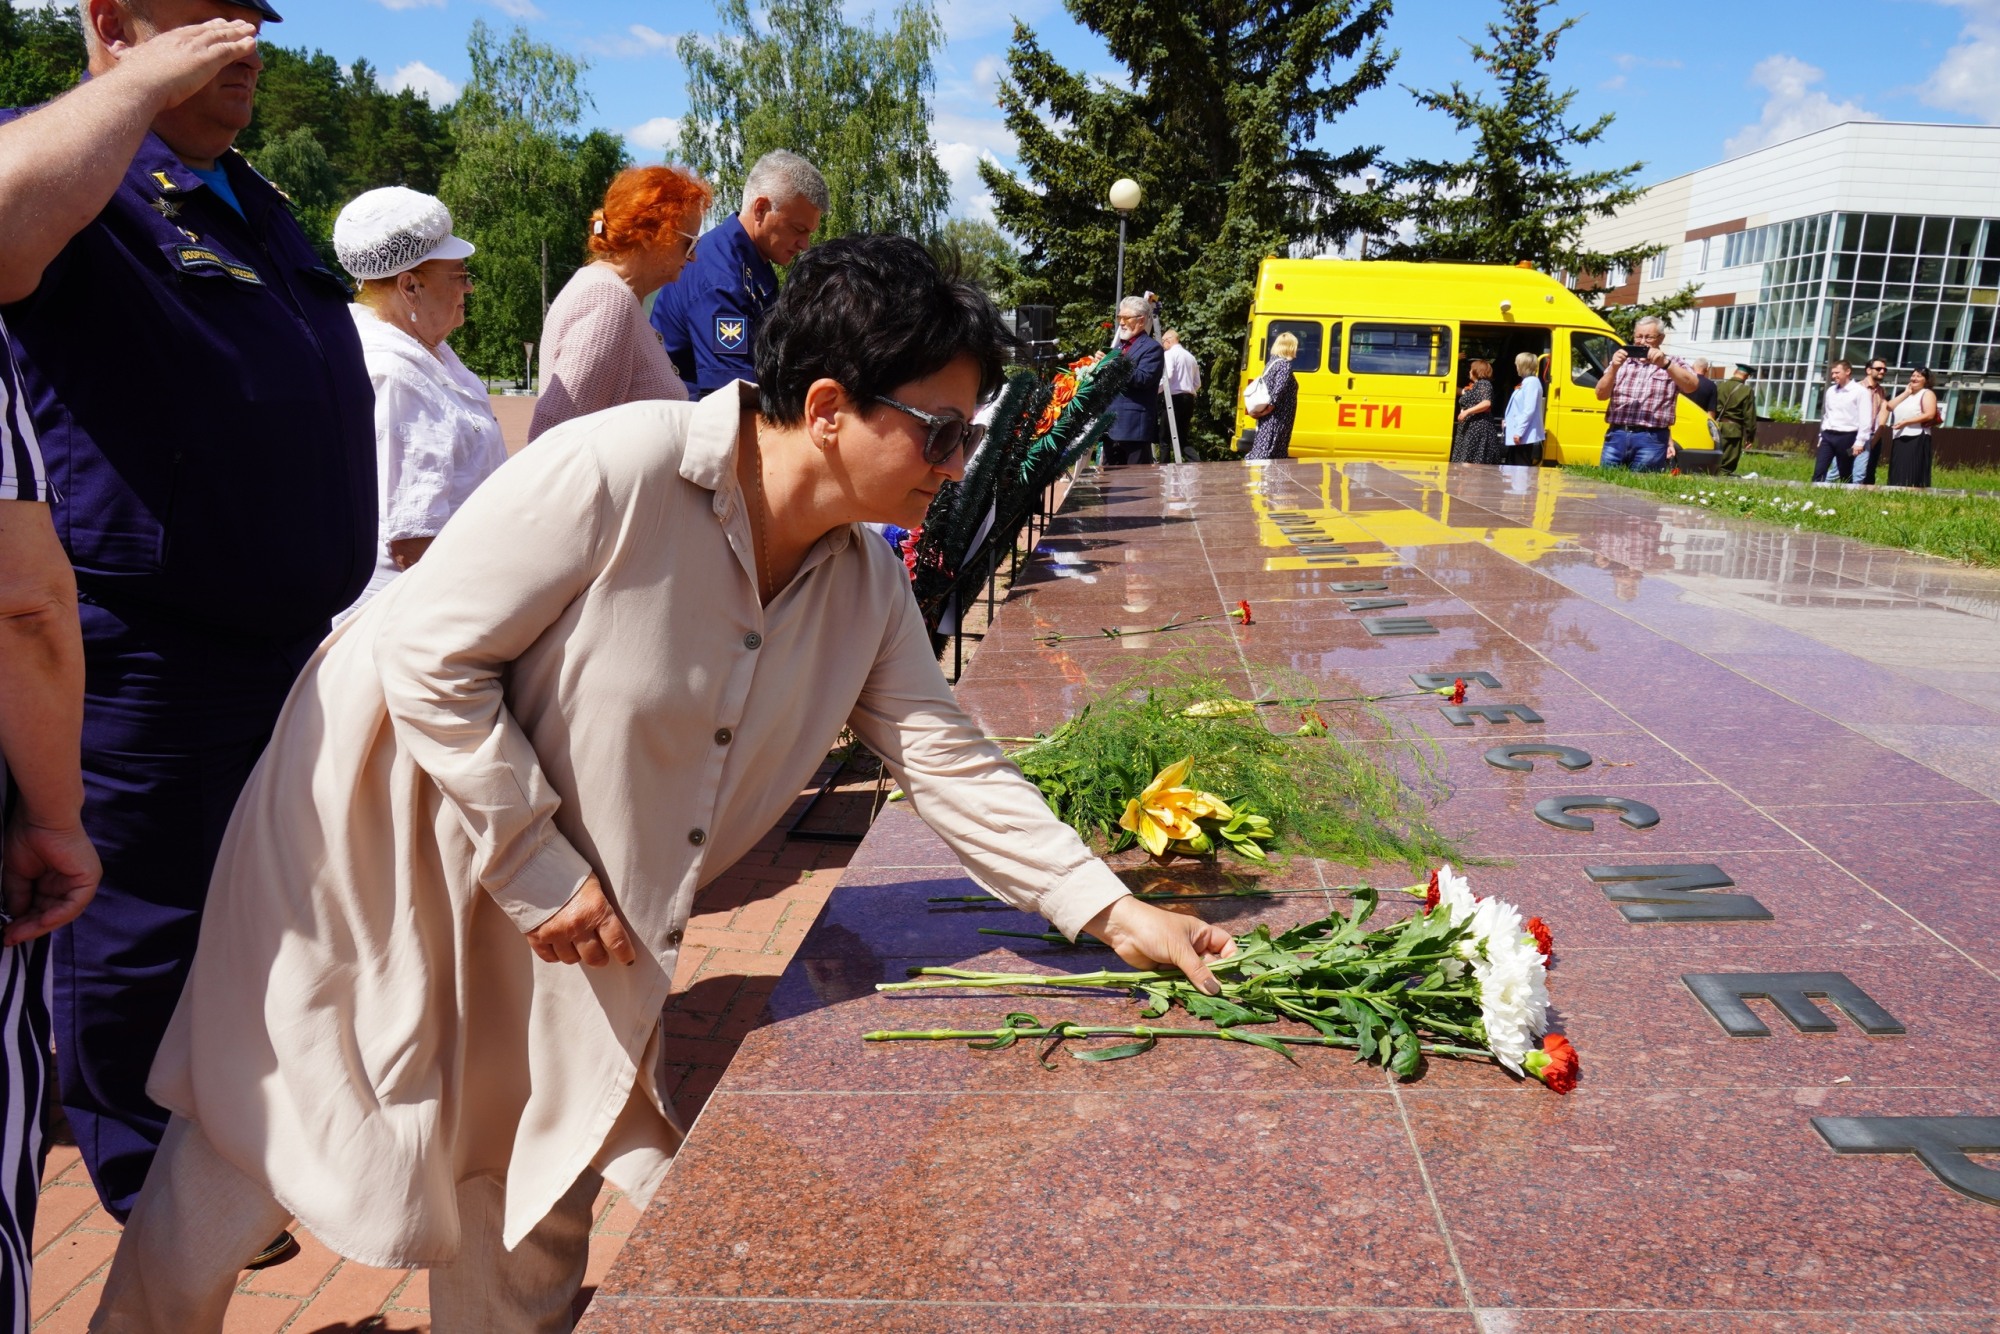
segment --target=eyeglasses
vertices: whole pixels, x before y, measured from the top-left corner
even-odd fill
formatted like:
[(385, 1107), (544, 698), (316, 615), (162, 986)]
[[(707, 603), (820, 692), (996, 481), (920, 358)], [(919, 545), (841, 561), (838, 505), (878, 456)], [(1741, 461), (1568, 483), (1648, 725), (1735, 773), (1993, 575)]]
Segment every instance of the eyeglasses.
[(987, 431), (986, 425), (970, 423), (958, 416), (939, 416), (880, 395), (873, 401), (896, 409), (924, 423), (928, 432), (922, 451), (925, 461), (933, 466), (943, 463), (962, 448), (969, 454), (977, 450)]
[(1866, 368), (1868, 373), (1877, 375), (1886, 374), (1888, 368), (1885, 366), (1870, 366)]
[(676, 231), (688, 241), (684, 256), (684, 262), (692, 262), (696, 257), (699, 235), (686, 232), (677, 228)]

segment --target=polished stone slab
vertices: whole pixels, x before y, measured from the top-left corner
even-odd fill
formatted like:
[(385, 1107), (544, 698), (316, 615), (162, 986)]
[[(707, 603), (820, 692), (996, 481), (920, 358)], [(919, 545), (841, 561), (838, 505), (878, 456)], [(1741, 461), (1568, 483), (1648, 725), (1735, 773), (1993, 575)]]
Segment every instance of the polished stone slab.
[[(1519, 704), (1542, 723), (1447, 720), (1433, 694), (1367, 705), (1402, 743), (1370, 742), (1440, 797), (1435, 819), (1474, 856), (1473, 883), (1543, 918), (1554, 935), (1553, 1017), (1582, 1053), (1582, 1084), (1564, 1099), (1488, 1065), (1437, 1062), (1407, 1085), (1330, 1050), (1280, 1056), (1216, 1043), (1178, 1043), (1114, 1065), (946, 1044), (863, 1044), (870, 1028), (992, 1027), (1006, 1013), (1129, 1023), (1136, 1007), (1118, 995), (879, 994), (914, 965), (969, 963), (1045, 972), (1106, 967), (1109, 953), (1037, 939), (1045, 924), (1007, 908), (929, 902), (979, 894), (944, 844), (901, 804), (884, 810), (585, 1318), (585, 1331), (1336, 1330), (1815, 1334), (1856, 1329), (1945, 1334), (2000, 1328), (2000, 1208), (1948, 1188), (1914, 1153), (1837, 1153), (1816, 1125), (2000, 1116), (2000, 774), (1988, 740), (2000, 734), (2000, 578), (1529, 469), (1291, 462), (1110, 470), (1090, 476), (1055, 520), (959, 686), (964, 708), (999, 737), (1047, 731), (1092, 698), (1173, 671), (1202, 670), (1247, 696), (1405, 694), (1416, 676), (1491, 673), (1502, 685), (1469, 684), (1467, 706)], [(1411, 870), (1296, 861), (1262, 872), (1155, 871), (1128, 853), (1113, 864), (1136, 890), (1179, 885), (1176, 908), (1237, 931), (1313, 918), (1343, 903), (1341, 884), (1405, 885)], [(1764, 920), (1631, 922), (1591, 868), (1709, 865), (1758, 905)], [(1905, 1030), (1866, 1032), (1827, 1000), (1803, 1032), (1755, 990), (1773, 975), (1844, 980)], [(1646, 829), (1596, 809), (1589, 832), (1550, 828), (1534, 809), (1563, 795), (1617, 798), (1658, 811)], [(1687, 980), (1756, 976), (1733, 1036)], [(1592, 760), (1573, 773), (1543, 755), (1524, 773), (1485, 759), (1506, 743), (1573, 748)], [(1378, 637), (1363, 622), (1378, 613), (1423, 618), (1436, 634)], [(1308, 567), (1298, 542), (1341, 544), (1356, 567)], [(1168, 634), (1102, 636), (1198, 615), (1211, 619)], [(1278, 891), (1261, 898), (1194, 898), (1247, 883)], [(1388, 614), (1347, 603), (1376, 597), (1407, 603)]]

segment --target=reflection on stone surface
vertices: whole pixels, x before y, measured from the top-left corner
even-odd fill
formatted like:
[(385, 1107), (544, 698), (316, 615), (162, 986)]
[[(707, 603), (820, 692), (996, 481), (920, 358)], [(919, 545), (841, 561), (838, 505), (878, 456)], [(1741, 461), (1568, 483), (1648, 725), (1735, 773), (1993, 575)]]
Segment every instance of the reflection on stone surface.
[[(1421, 695), (1374, 706), (1423, 745), (1410, 770), (1446, 795), (1436, 818), (1474, 854), (1473, 884), (1543, 917), (1556, 938), (1551, 997), (1583, 1060), (1583, 1084), (1560, 1100), (1489, 1065), (1434, 1062), (1408, 1086), (1326, 1050), (1283, 1058), (1192, 1041), (1109, 1066), (936, 1044), (861, 1044), (871, 1027), (988, 1027), (1013, 1008), (1052, 1018), (1132, 1015), (1128, 997), (878, 994), (910, 966), (980, 961), (1034, 970), (1100, 967), (1107, 954), (978, 929), (1039, 930), (1035, 919), (1003, 907), (945, 911), (928, 899), (980, 892), (906, 808), (885, 811), (742, 1049), (582, 1327), (744, 1330), (1258, 1328), (1801, 1334), (1849, 1328), (1965, 1333), (2000, 1322), (2000, 1214), (1904, 1161), (1833, 1161), (1811, 1121), (2000, 1118), (2000, 639), (2000, 576), (1726, 516), (1543, 470), (1289, 460), (1092, 474), (1053, 521), (958, 690), (964, 708), (994, 735), (1045, 732), (1103, 690), (1137, 689), (1166, 662), (1211, 672), (1246, 699), (1304, 681), (1325, 697), (1394, 693), (1464, 677), (1547, 720), (1508, 756), (1590, 760), (1588, 801), (1672, 816), (1643, 832), (1603, 818), (1587, 833), (1548, 828), (1534, 809), (1580, 784), (1557, 763), (1495, 769), (1490, 721), (1461, 730)], [(1684, 975), (1740, 989), (1747, 974), (1841, 978), (1905, 1035), (1779, 1030), (1753, 1042), (1729, 1036), (1690, 994)], [(1339, 885), (1402, 886), (1411, 870), (1301, 862), (1263, 873), (1274, 897), (1175, 903), (1233, 932), (1297, 922), (1345, 905)], [(1374, 594), (1405, 604), (1436, 633), (1378, 638), (1344, 602)], [(1197, 615), (1218, 617), (1186, 633), (1046, 645), (1035, 639)], [(1999, 1176), (1966, 1156), (2000, 1148), (1942, 1139), (1933, 1158)], [(1202, 891), (1213, 873), (1175, 869), (1172, 879)], [(1241, 599), (1254, 606), (1252, 625), (1220, 620)]]

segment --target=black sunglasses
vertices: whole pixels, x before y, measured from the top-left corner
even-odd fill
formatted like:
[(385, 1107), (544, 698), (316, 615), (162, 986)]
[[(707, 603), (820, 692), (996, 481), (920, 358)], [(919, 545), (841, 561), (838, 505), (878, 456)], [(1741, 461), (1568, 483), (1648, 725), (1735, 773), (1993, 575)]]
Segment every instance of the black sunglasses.
[(986, 425), (970, 423), (958, 416), (939, 416), (878, 394), (874, 401), (894, 408), (924, 423), (928, 432), (922, 451), (925, 461), (933, 466), (942, 463), (963, 448), (968, 455), (977, 450), (987, 431)]

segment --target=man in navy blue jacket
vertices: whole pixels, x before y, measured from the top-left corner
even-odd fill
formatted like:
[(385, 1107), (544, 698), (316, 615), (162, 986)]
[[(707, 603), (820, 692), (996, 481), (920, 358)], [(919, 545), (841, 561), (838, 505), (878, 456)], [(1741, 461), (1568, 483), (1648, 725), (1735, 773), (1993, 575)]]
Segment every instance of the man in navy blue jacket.
[(830, 202), (827, 186), (817, 169), (794, 153), (778, 150), (760, 157), (746, 178), (741, 212), (702, 236), (693, 261), (656, 298), (651, 319), (692, 398), (699, 399), (735, 380), (755, 381), (754, 350), (758, 328), (777, 296), (776, 266), (789, 264), (806, 249)]
[(1147, 330), (1151, 315), (1150, 303), (1138, 295), (1122, 298), (1118, 313), (1119, 329), (1125, 340), (1120, 354), (1134, 363), (1134, 371), (1112, 403), (1112, 420), (1104, 450), (1105, 464), (1140, 464), (1154, 462), (1153, 446), (1160, 433), (1163, 406), (1162, 387), (1165, 354), (1162, 346)]
[[(83, 734), (84, 826), (102, 857), (104, 875), (92, 910), (55, 936), (55, 1036), (63, 1104), (106, 1211), (124, 1220), (140, 1191), (168, 1118), (144, 1093), (150, 1066), (188, 974), (209, 879), (227, 821), (298, 672), (373, 570), (377, 531), (373, 399), (343, 280), (325, 267), (279, 194), (231, 146), (250, 118), (260, 69), (254, 29), (279, 16), (266, 0), (83, 0), (91, 74), (105, 79), (152, 44), (213, 40), (230, 47), (218, 71), (182, 80), (137, 109), (127, 131), (107, 123), (90, 171), (73, 172), (74, 197), (51, 202), (38, 235), (9, 237), (7, 266), (32, 270), (10, 289), (4, 317), (47, 468), (55, 526), (77, 575), (86, 667)], [(92, 116), (101, 100), (68, 97), (43, 115)]]

